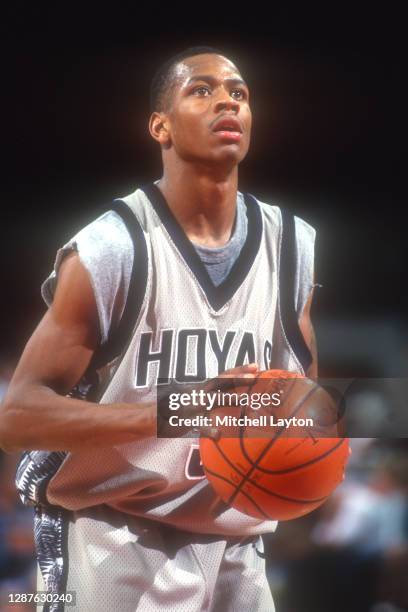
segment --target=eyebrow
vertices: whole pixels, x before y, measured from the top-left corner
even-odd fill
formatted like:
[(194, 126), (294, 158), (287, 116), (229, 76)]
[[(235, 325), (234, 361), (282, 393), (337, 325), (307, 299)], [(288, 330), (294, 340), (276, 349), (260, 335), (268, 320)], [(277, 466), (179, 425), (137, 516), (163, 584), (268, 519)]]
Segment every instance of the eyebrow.
[[(211, 75), (197, 75), (190, 78), (187, 83), (187, 87), (197, 81), (203, 81), (207, 82), (211, 84), (216, 83), (217, 79)], [(244, 80), (240, 78), (228, 78), (224, 81), (233, 85), (239, 85), (237, 84), (243, 85), (248, 88), (248, 86)]]

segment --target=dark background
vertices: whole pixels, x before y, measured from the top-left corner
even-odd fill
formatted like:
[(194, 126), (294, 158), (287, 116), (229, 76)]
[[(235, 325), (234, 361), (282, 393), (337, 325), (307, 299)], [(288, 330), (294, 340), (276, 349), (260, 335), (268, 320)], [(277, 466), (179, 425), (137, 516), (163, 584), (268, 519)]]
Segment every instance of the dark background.
[[(304, 8), (212, 3), (183, 6), (146, 3), (143, 15), (135, 2), (132, 9), (62, 3), (53, 8), (16, 1), (1, 14), (2, 88), (1, 139), (4, 175), (1, 182), (2, 230), (0, 243), (2, 303), (0, 355), (0, 397), (4, 393), (18, 356), (45, 308), (40, 295), (40, 284), (52, 268), (56, 249), (96, 216), (100, 205), (161, 176), (160, 152), (147, 132), (149, 80), (162, 60), (190, 45), (205, 44), (217, 46), (236, 62), (251, 86), (254, 126), (251, 152), (240, 168), (240, 187), (269, 202), (290, 207), (317, 229), (316, 280), (325, 286), (316, 294), (313, 316), (317, 333), (321, 376), (406, 376), (408, 341), (406, 274), (406, 240), (407, 66), (406, 19), (389, 3), (380, 7), (331, 3), (319, 10), (308, 3)], [(388, 602), (387, 612), (408, 610), (406, 571), (408, 560), (408, 527), (407, 440), (351, 440), (353, 450), (345, 482), (321, 509), (301, 519), (282, 523), (274, 536), (266, 538), (267, 572), (278, 611), (286, 612), (379, 612), (375, 602)], [(32, 592), (36, 573), (30, 510), (21, 506), (13, 482), (18, 456), (0, 453), (0, 598), (11, 591)], [(366, 409), (378, 409), (380, 398), (365, 397)], [(332, 519), (332, 538), (321, 535)], [(375, 541), (382, 532), (389, 535), (384, 541)], [(349, 520), (355, 533), (349, 538)]]
[[(324, 374), (349, 375), (404, 375), (407, 347), (405, 270), (406, 136), (406, 39), (402, 12), (331, 5), (324, 10), (273, 10), (269, 14), (252, 3), (244, 8), (230, 5), (146, 6), (146, 14), (104, 7), (72, 9), (72, 4), (40, 9), (17, 2), (3, 18), (3, 89), (7, 103), (2, 115), (2, 140), (6, 174), (1, 185), (3, 209), (2, 254), (2, 354), (17, 356), (44, 310), (38, 287), (52, 267), (56, 249), (97, 214), (99, 205), (161, 175), (160, 151), (147, 132), (149, 83), (154, 70), (167, 57), (189, 45), (208, 44), (219, 47), (237, 63), (251, 87), (254, 122), (252, 149), (240, 169), (240, 187), (267, 201), (289, 206), (318, 229), (316, 280), (324, 285), (316, 297), (314, 312)], [(382, 357), (386, 345), (389, 357)]]

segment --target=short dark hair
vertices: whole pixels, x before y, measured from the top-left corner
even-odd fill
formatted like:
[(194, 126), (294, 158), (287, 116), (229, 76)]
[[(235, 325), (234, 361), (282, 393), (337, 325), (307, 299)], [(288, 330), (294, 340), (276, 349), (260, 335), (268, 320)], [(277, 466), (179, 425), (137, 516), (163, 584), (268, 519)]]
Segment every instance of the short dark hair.
[(220, 50), (209, 46), (197, 46), (190, 47), (171, 57), (161, 65), (155, 74), (151, 82), (150, 91), (150, 106), (151, 112), (157, 111), (161, 112), (167, 110), (168, 106), (169, 96), (168, 95), (174, 83), (174, 70), (177, 65), (185, 59), (198, 55), (205, 54), (215, 54), (225, 56)]

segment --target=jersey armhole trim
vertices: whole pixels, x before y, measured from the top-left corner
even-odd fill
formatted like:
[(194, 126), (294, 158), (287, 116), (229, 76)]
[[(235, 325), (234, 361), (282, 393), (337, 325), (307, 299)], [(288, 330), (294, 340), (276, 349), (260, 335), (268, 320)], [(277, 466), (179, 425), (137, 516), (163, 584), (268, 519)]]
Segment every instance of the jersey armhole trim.
[(134, 256), (126, 303), (118, 326), (114, 329), (109, 330), (108, 337), (105, 343), (100, 346), (94, 354), (89, 367), (92, 369), (96, 369), (109, 363), (124, 351), (126, 347), (141, 310), (147, 286), (148, 268), (148, 255), (146, 242), (142, 228), (134, 213), (123, 200), (118, 199), (103, 208), (104, 212), (113, 211), (120, 216), (126, 227), (132, 240)]
[(295, 307), (295, 289), (296, 267), (296, 241), (295, 222), (294, 215), (285, 208), (281, 208), (282, 224), (282, 231), (279, 275), (279, 298), (281, 319), (284, 332), (291, 347), (301, 364), (306, 373), (312, 362), (312, 356), (299, 327), (298, 319)]

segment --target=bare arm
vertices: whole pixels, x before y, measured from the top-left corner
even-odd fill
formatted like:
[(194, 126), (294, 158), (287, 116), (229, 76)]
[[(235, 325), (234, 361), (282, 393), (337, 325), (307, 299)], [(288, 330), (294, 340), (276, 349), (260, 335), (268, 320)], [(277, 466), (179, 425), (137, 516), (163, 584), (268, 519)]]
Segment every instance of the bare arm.
[(71, 253), (62, 263), (53, 303), (41, 321), (28, 342), (10, 384), (9, 389), (0, 410), (0, 447), (10, 451), (26, 449), (71, 450), (107, 446), (123, 442), (127, 442), (156, 434), (156, 403), (133, 405), (122, 403), (104, 405), (65, 397), (83, 375), (99, 342), (99, 329), (96, 303), (88, 274), (76, 253)]
[(312, 361), (305, 375), (310, 378), (317, 378), (318, 374), (318, 362), (316, 342), (315, 334), (310, 315), (314, 289), (312, 288), (299, 320), (299, 325), (303, 336), (312, 356)]

